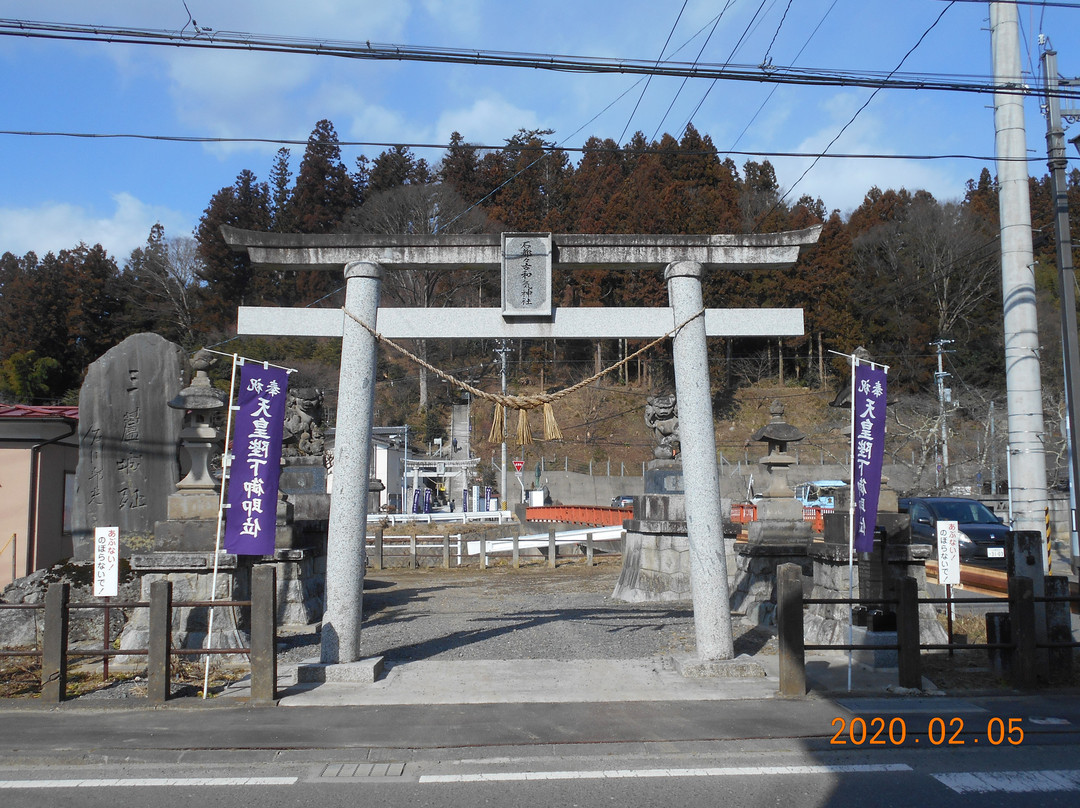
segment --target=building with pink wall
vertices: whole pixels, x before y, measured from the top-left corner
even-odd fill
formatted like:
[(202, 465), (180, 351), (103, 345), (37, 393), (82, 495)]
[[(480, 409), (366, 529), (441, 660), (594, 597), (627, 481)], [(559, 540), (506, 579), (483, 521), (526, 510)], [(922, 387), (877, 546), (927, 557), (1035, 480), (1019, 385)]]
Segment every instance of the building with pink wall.
[(78, 408), (69, 406), (0, 405), (0, 588), (38, 569), (48, 567), (71, 556), (71, 509), (74, 504), (75, 475), (78, 459)]

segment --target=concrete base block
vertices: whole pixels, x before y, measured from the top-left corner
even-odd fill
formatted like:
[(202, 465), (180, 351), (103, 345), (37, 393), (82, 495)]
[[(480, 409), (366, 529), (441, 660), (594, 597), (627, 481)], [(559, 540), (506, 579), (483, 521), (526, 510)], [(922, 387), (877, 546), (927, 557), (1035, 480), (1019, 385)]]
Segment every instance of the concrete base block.
[(297, 683), (329, 683), (336, 682), (359, 683), (373, 683), (382, 675), (384, 668), (384, 657), (378, 656), (361, 659), (353, 663), (331, 664), (324, 664), (315, 659), (301, 663), (297, 669)]
[(763, 667), (749, 656), (744, 654), (734, 659), (724, 660), (702, 660), (694, 656), (686, 655), (676, 655), (674, 659), (676, 670), (685, 678), (758, 678), (765, 677), (766, 673)]
[(895, 645), (897, 641), (897, 633), (888, 631), (882, 632), (871, 631), (862, 626), (853, 626), (852, 631), (852, 644), (863, 645), (867, 647), (852, 651), (852, 658), (854, 662), (875, 669), (896, 669), (898, 665), (898, 651), (894, 649), (876, 649), (872, 646), (883, 645)]

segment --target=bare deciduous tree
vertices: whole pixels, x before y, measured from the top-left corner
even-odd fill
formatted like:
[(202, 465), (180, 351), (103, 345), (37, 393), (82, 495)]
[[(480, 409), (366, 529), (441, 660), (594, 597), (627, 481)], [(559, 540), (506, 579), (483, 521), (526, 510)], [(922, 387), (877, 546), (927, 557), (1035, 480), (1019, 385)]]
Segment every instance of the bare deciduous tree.
[[(407, 184), (373, 194), (362, 206), (347, 217), (344, 227), (347, 231), (378, 234), (433, 235), (491, 232), (492, 228), (483, 210), (468, 205), (451, 187), (443, 184)], [(473, 273), (457, 268), (434, 267), (430, 269), (397, 269), (387, 274), (383, 287), (388, 297), (404, 307), (425, 308), (450, 305), (465, 300), (464, 291), (478, 286)], [(427, 408), (429, 401), (426, 370), (420, 368), (420, 382), (419, 409)], [(428, 356), (427, 340), (417, 340), (417, 354), (426, 361)]]

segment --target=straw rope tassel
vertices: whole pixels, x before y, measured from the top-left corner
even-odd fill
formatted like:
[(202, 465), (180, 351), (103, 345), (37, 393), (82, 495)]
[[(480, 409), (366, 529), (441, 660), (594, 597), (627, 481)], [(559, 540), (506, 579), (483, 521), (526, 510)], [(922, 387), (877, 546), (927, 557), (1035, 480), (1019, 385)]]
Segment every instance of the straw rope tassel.
[(517, 442), (519, 446), (532, 445), (533, 441), (527, 415), (526, 409), (519, 409), (519, 415), (517, 433)]
[(494, 409), (493, 421), (488, 441), (492, 443), (502, 443), (505, 428), (505, 406), (496, 402)]
[(544, 403), (543, 407), (544, 425), (544, 440), (562, 440), (563, 436), (555, 418), (553, 408), (550, 403)]

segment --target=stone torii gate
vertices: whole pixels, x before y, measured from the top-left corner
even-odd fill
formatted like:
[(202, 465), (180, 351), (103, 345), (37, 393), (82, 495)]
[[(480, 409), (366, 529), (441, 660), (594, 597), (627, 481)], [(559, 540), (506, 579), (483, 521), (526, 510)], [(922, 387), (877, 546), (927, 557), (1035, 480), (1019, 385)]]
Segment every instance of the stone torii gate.
[[(328, 533), (325, 613), (322, 624), (321, 663), (341, 666), (360, 660), (364, 546), (377, 345), (374, 331), (389, 339), (432, 338), (558, 339), (581, 338), (657, 338), (679, 327), (672, 339), (680, 428), (697, 654), (702, 662), (729, 660), (734, 656), (706, 340), (707, 336), (781, 337), (803, 335), (802, 309), (703, 309), (701, 280), (705, 271), (791, 268), (802, 249), (817, 242), (821, 227), (775, 234), (706, 236), (516, 234), (390, 236), (361, 234), (299, 235), (246, 231), (224, 226), (221, 232), (233, 250), (246, 251), (254, 265), (291, 270), (345, 270), (346, 309), (285, 309), (273, 307), (240, 307), (238, 334), (271, 336), (342, 336), (334, 478)], [(381, 283), (386, 271), (440, 267), (503, 268), (503, 308), (466, 308), (408, 309), (379, 307)], [(550, 287), (552, 264), (564, 267), (603, 267), (632, 270), (664, 266), (670, 306), (642, 308), (553, 308)]]

